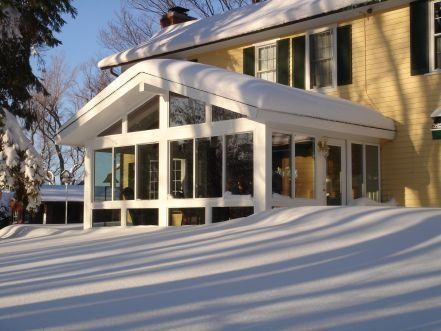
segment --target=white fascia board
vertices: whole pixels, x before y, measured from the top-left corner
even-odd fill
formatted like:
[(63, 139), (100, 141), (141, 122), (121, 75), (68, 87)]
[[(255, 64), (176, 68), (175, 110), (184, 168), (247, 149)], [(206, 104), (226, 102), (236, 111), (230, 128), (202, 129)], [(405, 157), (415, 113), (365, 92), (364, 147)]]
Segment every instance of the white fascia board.
[(311, 129), (317, 132), (324, 131), (338, 135), (349, 135), (355, 137), (394, 140), (396, 131), (348, 123), (319, 118), (309, 117), (293, 114), (284, 113), (276, 111), (259, 109), (257, 121), (277, 126), (277, 124), (287, 125), (291, 125), (301, 132), (301, 128)]
[[(142, 78), (138, 75), (127, 80), (119, 81), (115, 84), (112, 83), (94, 98), (86, 104), (83, 108), (61, 127), (57, 134), (56, 139), (57, 143), (61, 144), (77, 146), (84, 146), (87, 140), (96, 135), (107, 126), (111, 125), (125, 114), (133, 110), (140, 105), (140, 101), (148, 99), (148, 95), (165, 93), (165, 91), (151, 87), (147, 90), (143, 92), (139, 92), (139, 84), (142, 83)], [(101, 119), (98, 124), (102, 126), (98, 129), (90, 128), (91, 122), (98, 119)]]

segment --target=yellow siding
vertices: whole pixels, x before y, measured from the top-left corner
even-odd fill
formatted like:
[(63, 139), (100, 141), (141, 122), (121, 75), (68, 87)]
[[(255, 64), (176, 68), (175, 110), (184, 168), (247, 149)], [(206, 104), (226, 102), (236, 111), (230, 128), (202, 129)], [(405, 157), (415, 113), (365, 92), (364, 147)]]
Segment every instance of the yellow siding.
[[(409, 7), (408, 6), (348, 22), (340, 22), (340, 24), (352, 23), (353, 39), (353, 84), (325, 91), (324, 93), (340, 97), (371, 106), (394, 120), (397, 128), (396, 140), (382, 144), (382, 179), (383, 201), (394, 197), (400, 205), (441, 207), (441, 141), (432, 141), (430, 129), (432, 122), (430, 118), (431, 112), (441, 105), (441, 72), (420, 76), (410, 76)], [(242, 72), (242, 46), (235, 49), (224, 50), (198, 56), (199, 62), (214, 65), (238, 72)]]

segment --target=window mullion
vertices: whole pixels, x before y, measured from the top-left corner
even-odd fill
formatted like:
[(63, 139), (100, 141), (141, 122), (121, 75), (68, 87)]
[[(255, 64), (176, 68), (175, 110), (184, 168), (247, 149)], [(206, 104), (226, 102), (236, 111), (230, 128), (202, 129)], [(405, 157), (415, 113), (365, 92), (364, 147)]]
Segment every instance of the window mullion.
[(362, 160), (363, 175), (362, 194), (363, 197), (366, 197), (367, 191), (367, 176), (366, 171), (367, 173), (366, 160), (366, 145), (364, 144), (361, 146), (363, 147)]

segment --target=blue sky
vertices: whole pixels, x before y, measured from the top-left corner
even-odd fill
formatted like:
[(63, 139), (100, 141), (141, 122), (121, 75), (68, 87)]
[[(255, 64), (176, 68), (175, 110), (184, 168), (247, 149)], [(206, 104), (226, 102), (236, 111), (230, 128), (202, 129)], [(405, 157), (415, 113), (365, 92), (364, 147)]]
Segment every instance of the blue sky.
[(100, 29), (104, 28), (109, 20), (113, 19), (115, 12), (119, 11), (121, 4), (121, 0), (74, 0), (73, 5), (77, 8), (78, 14), (74, 20), (69, 16), (64, 17), (67, 23), (62, 27), (62, 32), (56, 35), (58, 39), (62, 41), (63, 45), (49, 50), (44, 53), (46, 60), (49, 60), (50, 56), (61, 52), (65, 58), (67, 64), (71, 67), (76, 66), (88, 61), (91, 57), (102, 57), (111, 53), (107, 50), (103, 49), (100, 44), (98, 38)]

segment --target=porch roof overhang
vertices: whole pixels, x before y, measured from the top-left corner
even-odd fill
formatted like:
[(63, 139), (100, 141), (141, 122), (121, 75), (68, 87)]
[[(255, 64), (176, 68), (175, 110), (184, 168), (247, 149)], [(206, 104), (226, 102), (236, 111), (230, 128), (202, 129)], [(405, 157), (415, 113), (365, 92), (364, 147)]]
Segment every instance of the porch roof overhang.
[(393, 139), (395, 134), (395, 126), (392, 120), (370, 108), (356, 103), (310, 91), (306, 91), (274, 83), (215, 67), (193, 62), (167, 59), (153, 59), (141, 62), (126, 71), (88, 103), (60, 129), (57, 138), (59, 143), (70, 145), (83, 145), (97, 134), (155, 94), (165, 94), (171, 91), (246, 115), (252, 120), (264, 123), (281, 124), (323, 130), (330, 132), (382, 139)]

